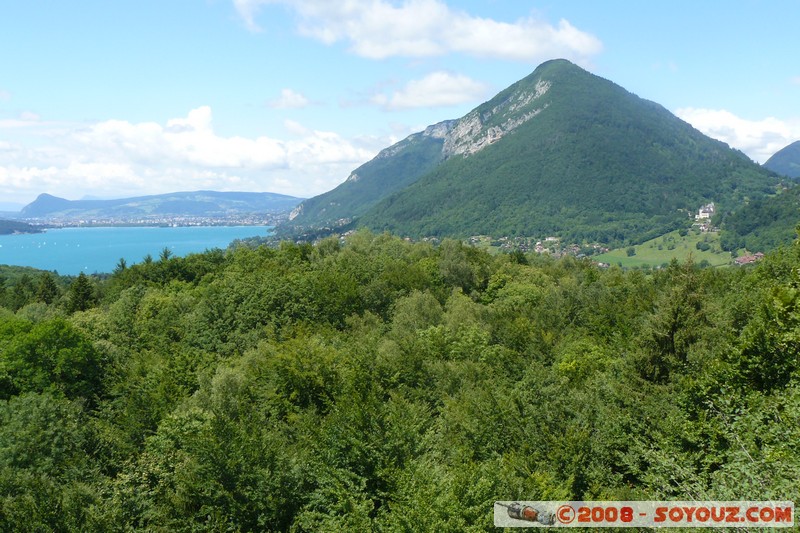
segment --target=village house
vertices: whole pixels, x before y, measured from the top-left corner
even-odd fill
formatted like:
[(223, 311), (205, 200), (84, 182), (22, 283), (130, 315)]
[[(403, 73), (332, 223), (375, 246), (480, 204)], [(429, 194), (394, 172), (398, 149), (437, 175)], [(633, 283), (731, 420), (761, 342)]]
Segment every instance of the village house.
[(738, 265), (742, 265), (749, 264), (756, 262), (760, 260), (764, 257), (763, 253), (758, 252), (752, 255), (744, 255), (736, 258), (734, 262)]
[(697, 221), (710, 219), (715, 213), (715, 205), (713, 202), (700, 207), (697, 215), (695, 217)]

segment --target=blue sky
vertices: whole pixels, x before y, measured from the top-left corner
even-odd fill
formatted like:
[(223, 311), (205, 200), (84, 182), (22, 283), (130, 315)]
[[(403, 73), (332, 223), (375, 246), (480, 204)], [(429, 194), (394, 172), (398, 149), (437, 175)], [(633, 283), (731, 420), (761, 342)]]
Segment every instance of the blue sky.
[(668, 1), (518, 0), (81, 0), (6, 0), (0, 6), (0, 208), (30, 202), (42, 191), (68, 198), (116, 197), (196, 189), (270, 191), (308, 197), (333, 188), (379, 150), (428, 125), (462, 115), (547, 60), (563, 56), (643, 97), (661, 104), (702, 131), (741, 150), (759, 163), (800, 136), (799, 0), (672, 0)]

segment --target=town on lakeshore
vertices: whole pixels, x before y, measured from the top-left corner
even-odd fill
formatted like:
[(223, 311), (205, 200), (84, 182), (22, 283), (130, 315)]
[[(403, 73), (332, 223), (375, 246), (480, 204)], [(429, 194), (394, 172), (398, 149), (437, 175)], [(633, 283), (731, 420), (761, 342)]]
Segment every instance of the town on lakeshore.
[(58, 228), (79, 227), (147, 226), (162, 227), (213, 226), (274, 226), (286, 220), (289, 213), (254, 213), (252, 214), (236, 214), (221, 216), (158, 215), (127, 217), (107, 217), (85, 218), (64, 217), (23, 219), (32, 226)]

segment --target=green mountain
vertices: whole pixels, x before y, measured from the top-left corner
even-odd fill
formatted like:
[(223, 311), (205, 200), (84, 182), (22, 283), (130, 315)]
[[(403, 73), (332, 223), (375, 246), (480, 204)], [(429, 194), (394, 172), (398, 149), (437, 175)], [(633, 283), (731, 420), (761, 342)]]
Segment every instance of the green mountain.
[(776, 173), (792, 178), (800, 178), (800, 141), (796, 141), (777, 152), (764, 163), (764, 167)]
[[(303, 203), (293, 223), (336, 222), (321, 210), (326, 198), (336, 198), (336, 219), (356, 218), (356, 225), (412, 236), (526, 235), (531, 236), (559, 235), (572, 241), (639, 242), (686, 224), (701, 204), (713, 202), (723, 211), (752, 198), (774, 193), (779, 178), (726, 145), (702, 134), (657, 104), (640, 98), (613, 83), (592, 74), (565, 60), (553, 60), (540, 65), (534, 72), (458, 120), (442, 123), (440, 152), (434, 153), (434, 140), (427, 140), (423, 168), (409, 172), (403, 156), (413, 144), (406, 139), (363, 167), (380, 164), (380, 172), (374, 184), (366, 174), (326, 194)], [(364, 194), (370, 187), (381, 192), (370, 195)]]
[(404, 188), (432, 169), (444, 159), (444, 142), (447, 135), (455, 121), (446, 121), (426, 128), (423, 132), (416, 133), (380, 152), (375, 158), (354, 170), (345, 181), (333, 190), (305, 201), (291, 215), (294, 225), (315, 226), (330, 224), (340, 225), (360, 216), (388, 195)]
[(72, 218), (116, 218), (164, 216), (188, 216), (209, 217), (284, 212), (289, 211), (299, 204), (301, 199), (280, 194), (268, 193), (195, 191), (110, 200), (82, 200), (72, 201), (46, 194), (42, 194), (33, 202), (22, 209), (19, 216), (26, 219), (67, 217)]

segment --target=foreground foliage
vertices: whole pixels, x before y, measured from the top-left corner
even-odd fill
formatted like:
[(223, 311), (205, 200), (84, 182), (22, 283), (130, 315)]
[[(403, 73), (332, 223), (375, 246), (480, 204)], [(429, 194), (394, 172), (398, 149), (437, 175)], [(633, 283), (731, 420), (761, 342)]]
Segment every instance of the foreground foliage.
[(208, 252), (183, 258), (169, 256), (128, 267), (123, 263), (108, 280), (74, 279), (68, 288), (40, 280), (49, 301), (38, 298), (33, 278), (27, 298), (0, 312), (0, 530), (305, 531), (479, 531), (492, 529), (492, 502), (513, 499), (800, 499), (800, 380), (800, 249), (776, 251), (755, 269), (712, 270), (674, 263), (654, 273), (598, 268), (586, 261), (533, 258), (518, 254), (494, 257), (451, 240), (436, 248), (361, 231), (341, 242)]

